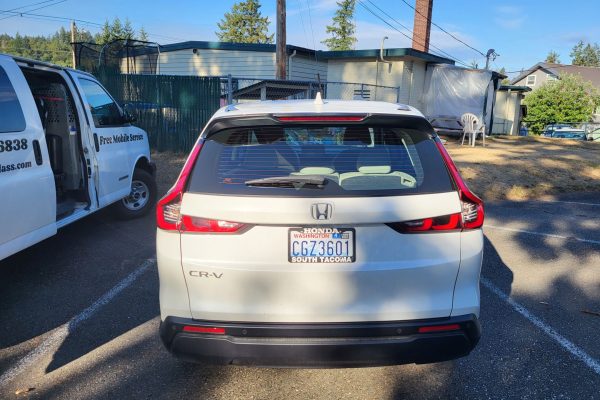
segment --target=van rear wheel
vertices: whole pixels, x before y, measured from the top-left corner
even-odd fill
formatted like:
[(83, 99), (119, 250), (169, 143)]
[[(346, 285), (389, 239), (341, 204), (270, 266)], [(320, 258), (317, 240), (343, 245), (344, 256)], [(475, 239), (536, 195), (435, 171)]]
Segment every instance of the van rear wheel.
[(133, 219), (147, 214), (155, 205), (157, 189), (155, 180), (151, 174), (144, 170), (140, 169), (136, 169), (133, 176), (130, 194), (126, 197), (114, 204), (113, 209), (117, 217), (121, 219)]

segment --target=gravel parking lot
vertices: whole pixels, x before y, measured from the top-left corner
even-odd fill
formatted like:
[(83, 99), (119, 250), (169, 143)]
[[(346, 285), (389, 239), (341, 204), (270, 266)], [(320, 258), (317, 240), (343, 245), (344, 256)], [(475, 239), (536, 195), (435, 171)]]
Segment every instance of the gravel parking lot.
[[(432, 365), (408, 365), (382, 368), (311, 370), (227, 367), (187, 364), (171, 357), (159, 342), (158, 280), (154, 258), (154, 216), (127, 222), (118, 221), (105, 211), (63, 229), (56, 236), (0, 262), (0, 398), (214, 398), (325, 399), (474, 398), (479, 399), (600, 398), (600, 269), (600, 203), (597, 192), (558, 197), (559, 201), (499, 202), (487, 204), (485, 256), (482, 275), (482, 339), (473, 353), (464, 359)], [(160, 190), (164, 192), (171, 180), (159, 177)]]

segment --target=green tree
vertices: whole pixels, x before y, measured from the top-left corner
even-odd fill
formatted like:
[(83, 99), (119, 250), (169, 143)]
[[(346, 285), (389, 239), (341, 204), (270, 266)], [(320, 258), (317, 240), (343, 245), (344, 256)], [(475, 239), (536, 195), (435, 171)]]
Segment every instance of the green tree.
[(559, 58), (559, 54), (556, 52), (552, 50), (547, 54), (545, 61), (547, 63), (556, 64), (560, 64), (561, 62)]
[(332, 20), (332, 25), (328, 25), (326, 28), (326, 33), (332, 36), (320, 42), (327, 46), (329, 50), (336, 50), (340, 51), (347, 50), (352, 50), (357, 40), (355, 36), (355, 24), (353, 23), (353, 19), (355, 8), (355, 0), (342, 0), (337, 2), (338, 8)]
[(592, 44), (588, 43), (586, 44), (580, 40), (573, 48), (570, 54), (572, 61), (573, 65), (587, 66), (591, 66), (596, 67), (600, 66), (600, 48), (597, 43)]
[(122, 30), (123, 38), (128, 39), (132, 39), (136, 38), (135, 30), (134, 30), (130, 21), (127, 17), (126, 19)]
[(263, 17), (260, 11), (261, 6), (259, 0), (246, 0), (234, 4), (230, 13), (225, 13), (224, 17), (217, 25), (219, 30), (216, 34), (220, 41), (242, 43), (273, 43), (274, 34), (269, 35), (268, 32), (269, 21), (268, 17)]
[[(503, 67), (502, 67), (499, 69), (495, 71), (499, 73), (499, 74), (507, 76), (506, 75), (506, 69)], [(503, 79), (501, 82), (502, 85), (508, 85), (510, 84), (510, 80), (507, 78), (503, 78)]]
[(135, 33), (131, 25), (131, 23), (127, 18), (124, 25), (117, 16), (112, 22), (106, 20), (100, 32), (96, 36), (96, 43), (101, 44), (105, 44), (113, 41), (119, 39), (131, 39), (135, 37)]
[(141, 27), (138, 34), (137, 38), (141, 41), (148, 41), (148, 35), (144, 28), (142, 27)]
[(549, 82), (527, 95), (524, 101), (528, 108), (528, 113), (525, 121), (532, 132), (536, 134), (540, 134), (544, 126), (551, 123), (566, 122), (585, 122), (590, 121), (596, 108), (600, 103), (600, 95), (597, 89), (589, 82), (585, 81), (578, 75), (562, 74), (559, 80)]

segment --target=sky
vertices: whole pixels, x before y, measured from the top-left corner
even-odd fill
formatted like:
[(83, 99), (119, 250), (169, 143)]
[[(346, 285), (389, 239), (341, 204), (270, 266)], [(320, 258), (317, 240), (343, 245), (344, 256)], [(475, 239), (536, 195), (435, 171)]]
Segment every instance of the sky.
[[(567, 2), (555, 0), (434, 0), (432, 21), (453, 36), (433, 26), (431, 36), (431, 52), (451, 57), (467, 65), (476, 62), (482, 68), (485, 64), (485, 57), (454, 38), (454, 36), (484, 54), (492, 47), (499, 55), (491, 65), (495, 69), (503, 67), (509, 72), (525, 69), (544, 59), (550, 50), (557, 51), (561, 62), (570, 63), (570, 50), (579, 41), (600, 42), (600, 0), (571, 0)], [(29, 16), (17, 16), (4, 12), (15, 9), (41, 15), (84, 20), (77, 24), (95, 34), (99, 29), (98, 25), (115, 17), (129, 18), (136, 30), (143, 26), (151, 40), (164, 44), (190, 40), (216, 41), (217, 22), (230, 10), (235, 0), (144, 0), (0, 0), (0, 33), (38, 35), (49, 35), (69, 22)], [(385, 48), (410, 47), (414, 12), (403, 0), (357, 0), (355, 15), (357, 49), (379, 48), (382, 37), (387, 36)], [(287, 0), (287, 43), (308, 48), (325, 49), (321, 41), (327, 37), (325, 27), (330, 24), (337, 7), (335, 0)], [(275, 32), (275, 18), (276, 0), (262, 0), (262, 14), (270, 18), (270, 32)], [(387, 24), (367, 10), (362, 3), (385, 20)], [(415, 0), (404, 0), (413, 6)]]

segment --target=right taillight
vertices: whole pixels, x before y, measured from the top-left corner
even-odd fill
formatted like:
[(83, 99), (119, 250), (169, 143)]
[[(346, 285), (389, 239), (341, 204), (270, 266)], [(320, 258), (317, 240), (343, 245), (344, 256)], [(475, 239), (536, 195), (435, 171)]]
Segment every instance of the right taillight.
[(477, 196), (471, 192), (462, 178), (456, 166), (442, 143), (438, 138), (435, 142), (442, 156), (450, 174), (458, 189), (462, 210), (461, 214), (462, 226), (463, 229), (476, 229), (482, 227), (484, 220), (484, 208), (483, 201)]
[(157, 227), (164, 230), (174, 231), (178, 231), (181, 220), (180, 210), (183, 194), (188, 178), (201, 150), (203, 142), (199, 141), (194, 147), (185, 163), (183, 168), (176, 182), (163, 198), (158, 201), (156, 211)]

